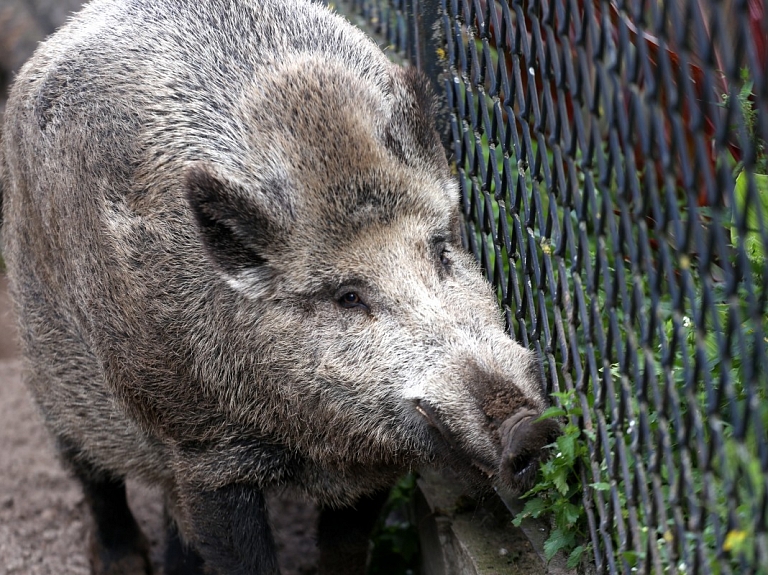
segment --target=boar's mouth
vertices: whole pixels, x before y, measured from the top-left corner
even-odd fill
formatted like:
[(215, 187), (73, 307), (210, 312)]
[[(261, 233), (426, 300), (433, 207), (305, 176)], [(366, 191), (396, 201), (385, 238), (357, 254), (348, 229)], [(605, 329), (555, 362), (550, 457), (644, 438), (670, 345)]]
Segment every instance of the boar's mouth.
[(452, 432), (444, 425), (437, 414), (435, 409), (426, 401), (420, 399), (416, 401), (415, 408), (418, 413), (427, 421), (430, 426), (437, 430), (456, 456), (461, 460), (476, 468), (489, 478), (493, 477), (497, 472), (493, 463), (481, 460), (471, 456), (460, 446), (454, 437)]
[(468, 464), (480, 471), (489, 479), (497, 476), (504, 485), (514, 493), (519, 493), (528, 489), (533, 485), (545, 447), (554, 442), (561, 432), (559, 422), (549, 419), (538, 422), (539, 412), (531, 409), (521, 409), (501, 423), (498, 429), (498, 436), (501, 446), (501, 458), (498, 464), (484, 460), (470, 454), (458, 444), (453, 434), (442, 422), (435, 409), (427, 402), (420, 399), (415, 402), (415, 409), (439, 434), (451, 450), (454, 459), (458, 458), (460, 463)]

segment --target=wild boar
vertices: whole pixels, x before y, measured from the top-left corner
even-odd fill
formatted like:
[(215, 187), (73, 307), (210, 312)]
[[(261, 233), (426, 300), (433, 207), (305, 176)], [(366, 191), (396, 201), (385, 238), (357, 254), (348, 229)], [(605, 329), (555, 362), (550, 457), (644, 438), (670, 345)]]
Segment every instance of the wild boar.
[(431, 118), (432, 101), (427, 82), (415, 71), (394, 66), (365, 35), (322, 6), (303, 0), (95, 0), (36, 51), (11, 88), (2, 145), (3, 239), (8, 271), (22, 331), (27, 382), (65, 459), (81, 482), (94, 519), (90, 556), (95, 574), (150, 572), (146, 541), (125, 502), (124, 479), (130, 475), (163, 488), (168, 512), (167, 573), (276, 573), (278, 569), (263, 498), (265, 489), (295, 487), (320, 505), (320, 572), (334, 575), (364, 572), (368, 531), (382, 495), (404, 471), (429, 465), (457, 468), (472, 485), (530, 486), (541, 450), (558, 432), (557, 423), (536, 420), (546, 406), (538, 358), (506, 335), (492, 290), (461, 245), (459, 197)]

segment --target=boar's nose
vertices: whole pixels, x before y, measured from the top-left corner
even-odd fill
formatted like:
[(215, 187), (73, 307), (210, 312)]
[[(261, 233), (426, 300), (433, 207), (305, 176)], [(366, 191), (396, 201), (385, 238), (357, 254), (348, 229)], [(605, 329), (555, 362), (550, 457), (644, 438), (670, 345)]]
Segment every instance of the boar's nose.
[(499, 477), (509, 488), (516, 492), (524, 491), (531, 487), (545, 446), (555, 441), (561, 432), (560, 425), (554, 419), (537, 420), (540, 414), (534, 410), (523, 409), (504, 421), (499, 428), (499, 436), (501, 441), (502, 453), (499, 471)]

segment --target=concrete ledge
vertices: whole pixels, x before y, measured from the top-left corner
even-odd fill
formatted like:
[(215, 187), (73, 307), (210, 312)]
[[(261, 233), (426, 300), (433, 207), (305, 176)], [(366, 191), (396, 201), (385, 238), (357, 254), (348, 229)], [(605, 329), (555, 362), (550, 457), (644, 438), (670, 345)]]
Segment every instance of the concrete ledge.
[(575, 571), (565, 569), (564, 557), (557, 557), (547, 565), (543, 556), (542, 545), (549, 531), (543, 522), (529, 522), (522, 528), (513, 527), (511, 512), (500, 499), (493, 495), (480, 502), (465, 495), (459, 482), (446, 475), (426, 471), (418, 481), (418, 491), (414, 507), (422, 554), (421, 575), (575, 575)]

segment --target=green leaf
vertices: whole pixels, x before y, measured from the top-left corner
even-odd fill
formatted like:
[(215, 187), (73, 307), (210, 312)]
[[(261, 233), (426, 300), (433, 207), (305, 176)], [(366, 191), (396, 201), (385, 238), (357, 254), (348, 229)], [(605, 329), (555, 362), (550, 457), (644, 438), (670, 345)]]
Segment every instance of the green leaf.
[(584, 508), (582, 504), (578, 506), (566, 501), (558, 505), (559, 509), (557, 511), (555, 523), (558, 527), (572, 527), (577, 523), (584, 513)]
[(743, 239), (744, 247), (748, 258), (753, 264), (762, 265), (765, 259), (765, 249), (760, 232), (759, 222), (760, 222), (759, 214), (762, 214), (763, 225), (768, 225), (768, 175), (753, 174), (756, 189), (757, 201), (748, 202), (748, 172), (742, 171), (737, 178), (734, 190), (735, 204), (732, 220), (731, 237), (733, 246), (738, 244), (739, 233), (736, 225), (737, 219), (741, 214), (745, 212), (745, 223), (747, 230)]
[(546, 479), (550, 478), (554, 474), (557, 467), (553, 459), (549, 459), (540, 466), (540, 469)]
[(563, 435), (580, 436), (581, 430), (577, 425), (569, 423), (564, 427), (563, 431)]
[(517, 521), (519, 517), (521, 522), (525, 517), (531, 517), (536, 518), (547, 511), (548, 511), (548, 506), (546, 502), (538, 497), (527, 501), (521, 513), (515, 517), (514, 521)]
[(520, 499), (526, 499), (537, 493), (544, 491), (548, 491), (552, 487), (549, 482), (540, 482), (528, 491), (521, 495)]
[(548, 509), (548, 505), (546, 501), (540, 498), (534, 498), (534, 499), (527, 501), (524, 510), (528, 513), (533, 517), (539, 517), (543, 513), (545, 513)]
[(562, 549), (569, 548), (574, 543), (575, 535), (573, 532), (566, 532), (560, 529), (554, 529), (551, 533), (548, 539), (545, 541), (544, 546), (545, 558), (549, 561), (554, 557), (556, 553)]
[(590, 484), (590, 488), (591, 487), (597, 491), (606, 491), (610, 490), (610, 485), (609, 483), (601, 482), (597, 482), (599, 483), (594, 483)]
[(565, 506), (564, 513), (569, 525), (570, 526), (576, 525), (579, 521), (585, 514), (585, 510), (583, 504), (577, 505), (569, 503)]
[(576, 568), (579, 564), (582, 556), (585, 550), (585, 548), (582, 544), (573, 549), (568, 558), (566, 565), (567, 568), (572, 569)]
[(563, 435), (557, 438), (557, 445), (560, 452), (566, 461), (571, 465), (575, 457), (575, 437), (572, 435)]
[(546, 409), (545, 409), (541, 416), (536, 420), (537, 422), (543, 420), (561, 417), (566, 415), (566, 411), (560, 407), (556, 406), (552, 406)]
[(552, 479), (556, 489), (564, 496), (568, 494), (569, 488), (567, 480), (568, 478), (568, 469), (564, 468), (559, 468), (557, 472)]

